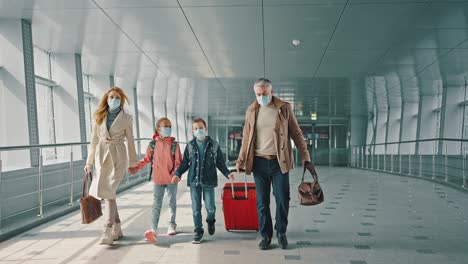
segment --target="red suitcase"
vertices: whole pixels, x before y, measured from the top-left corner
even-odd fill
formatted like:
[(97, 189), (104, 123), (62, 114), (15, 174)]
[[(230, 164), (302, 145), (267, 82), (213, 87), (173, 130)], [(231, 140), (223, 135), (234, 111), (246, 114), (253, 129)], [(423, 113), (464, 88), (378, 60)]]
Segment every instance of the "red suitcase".
[(246, 177), (244, 183), (240, 182), (233, 183), (235, 182), (226, 183), (223, 189), (222, 196), (225, 227), (227, 231), (244, 230), (253, 230), (258, 231), (259, 229), (258, 217), (256, 205), (256, 195), (255, 184), (252, 182), (247, 183)]

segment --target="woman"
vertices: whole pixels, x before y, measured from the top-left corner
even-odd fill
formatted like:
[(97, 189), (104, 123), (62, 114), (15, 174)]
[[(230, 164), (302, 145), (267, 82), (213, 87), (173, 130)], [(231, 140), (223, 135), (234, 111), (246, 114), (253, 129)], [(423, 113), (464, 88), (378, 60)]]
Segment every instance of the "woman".
[[(85, 173), (90, 173), (93, 165), (95, 165), (95, 174), (91, 184), (89, 194), (98, 198), (104, 199), (106, 204), (106, 222), (100, 243), (109, 245), (123, 236), (116, 201), (116, 192), (120, 183), (124, 176), (130, 159), (130, 167), (132, 168), (138, 165), (134, 141), (133, 130), (133, 122), (132, 117), (123, 110), (127, 97), (121, 88), (113, 87), (104, 94), (95, 113), (95, 124), (93, 129), (91, 145), (85, 168)], [(125, 139), (127, 140), (128, 154), (124, 143)]]

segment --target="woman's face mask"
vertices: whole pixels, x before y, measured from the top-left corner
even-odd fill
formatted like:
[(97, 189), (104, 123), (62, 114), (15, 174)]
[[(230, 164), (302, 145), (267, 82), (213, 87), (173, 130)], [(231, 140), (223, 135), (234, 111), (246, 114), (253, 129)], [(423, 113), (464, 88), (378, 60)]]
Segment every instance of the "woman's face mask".
[(109, 98), (107, 102), (110, 109), (111, 110), (115, 110), (120, 107), (121, 102), (119, 98)]

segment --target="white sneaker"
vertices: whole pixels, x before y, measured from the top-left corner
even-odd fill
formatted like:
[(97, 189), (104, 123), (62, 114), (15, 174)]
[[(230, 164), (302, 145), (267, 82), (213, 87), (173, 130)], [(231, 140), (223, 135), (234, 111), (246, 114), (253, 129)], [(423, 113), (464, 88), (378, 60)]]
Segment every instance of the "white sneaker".
[(112, 232), (112, 228), (110, 227), (105, 227), (104, 231), (103, 232), (102, 236), (100, 240), (100, 244), (112, 245), (113, 241)]
[(176, 226), (174, 225), (172, 225), (168, 227), (167, 235), (171, 236), (176, 235)]
[(112, 236), (113, 240), (118, 240), (123, 237), (122, 229), (121, 228), (121, 224), (119, 223), (117, 223), (113, 225), (112, 232)]

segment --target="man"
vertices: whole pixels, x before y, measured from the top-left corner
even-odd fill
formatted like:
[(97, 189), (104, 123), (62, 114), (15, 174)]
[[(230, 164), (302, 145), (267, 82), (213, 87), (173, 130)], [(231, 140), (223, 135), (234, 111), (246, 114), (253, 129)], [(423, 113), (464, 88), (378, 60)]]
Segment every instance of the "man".
[(301, 153), (303, 164), (310, 161), (309, 153), (300, 128), (289, 104), (273, 96), (272, 83), (267, 79), (261, 78), (254, 83), (254, 90), (257, 100), (251, 104), (246, 113), (242, 144), (236, 166), (239, 174), (241, 168), (245, 168), (247, 176), (253, 172), (256, 187), (257, 207), (259, 218), (260, 231), (262, 238), (258, 248), (265, 250), (269, 248), (273, 234), (273, 227), (270, 209), (270, 191), (272, 185), (276, 203), (276, 218), (275, 229), (277, 233), (278, 243), (282, 249), (286, 249), (288, 244), (286, 235), (288, 220), (290, 193), (289, 172), (293, 167), (291, 137)]

